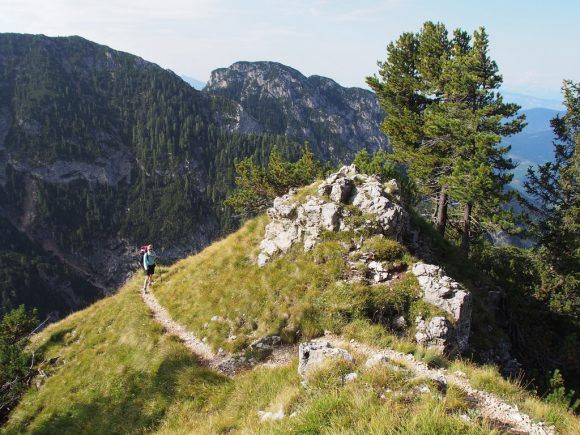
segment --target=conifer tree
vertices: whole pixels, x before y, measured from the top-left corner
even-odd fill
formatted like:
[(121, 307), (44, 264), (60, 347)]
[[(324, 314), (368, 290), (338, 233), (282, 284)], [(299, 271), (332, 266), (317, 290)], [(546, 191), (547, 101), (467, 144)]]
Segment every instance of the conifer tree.
[(442, 166), (440, 152), (430, 143), (425, 141), (424, 122), (424, 114), (427, 107), (440, 99), (442, 92), (441, 73), (443, 62), (449, 57), (449, 42), (444, 24), (427, 22), (420, 33), (403, 33), (395, 43), (391, 42), (387, 48), (387, 60), (379, 63), (379, 77), (368, 77), (367, 82), (377, 95), (380, 103), (387, 113), (381, 128), (387, 135), (393, 148), (393, 157), (402, 164), (407, 165), (409, 174), (417, 181), (419, 188), (424, 195), (435, 195), (437, 202), (437, 226), (442, 235), (445, 230), (447, 203), (446, 190), (440, 183), (437, 168)]
[(444, 25), (427, 22), (418, 34), (404, 34), (387, 48), (388, 60), (380, 64), (379, 78), (371, 77), (366, 80), (379, 97), (379, 102), (387, 113), (382, 127), (391, 140), (395, 158), (408, 166), (408, 172), (417, 182), (423, 195), (436, 196), (435, 219), (438, 230), (444, 235), (447, 221), (448, 197), (463, 205), (462, 250), (467, 256), (473, 232), (474, 213), (479, 231), (483, 229), (485, 224), (506, 225), (508, 215), (500, 210), (509, 197), (504, 191), (511, 178), (509, 171), (515, 167), (506, 155), (510, 148), (498, 145), (502, 137), (516, 133), (523, 128), (523, 116), (515, 116), (519, 107), (513, 104), (506, 104), (497, 90), (503, 81), (496, 64), (489, 56), (489, 39), (483, 27), (474, 33), (473, 42), (468, 34), (460, 29), (455, 30), (450, 41)]
[(564, 104), (566, 108), (566, 113), (551, 120), (551, 125), (557, 140), (554, 144), (554, 160), (539, 166), (535, 169), (529, 168), (524, 187), (528, 195), (536, 201), (524, 200), (524, 204), (534, 213), (536, 219), (530, 223), (532, 231), (538, 242), (542, 256), (553, 268), (561, 273), (577, 273), (577, 266), (580, 253), (580, 195), (579, 182), (580, 160), (576, 148), (580, 133), (580, 83), (566, 80), (563, 84)]
[(252, 157), (245, 159), (235, 165), (236, 173), (236, 192), (224, 201), (224, 205), (231, 207), (237, 212), (244, 216), (252, 216), (266, 209), (272, 202), (275, 197), (286, 194), (290, 189), (310, 184), (323, 174), (321, 163), (316, 160), (308, 145), (305, 143), (299, 160), (293, 163), (284, 159), (278, 147), (274, 146), (270, 153), (267, 167), (260, 167)]
[(497, 90), (503, 81), (496, 64), (489, 56), (489, 41), (485, 29), (481, 28), (474, 33), (472, 45), (467, 35), (458, 29), (454, 34), (450, 58), (444, 63), (442, 71), (443, 97), (426, 111), (425, 131), (428, 139), (437, 142), (437, 148), (443, 156), (440, 160), (440, 183), (448, 189), (451, 197), (462, 204), (463, 209), (461, 239), (461, 249), (466, 257), (469, 252), (470, 243), (474, 230), (474, 223), (478, 225), (477, 234), (490, 225), (494, 229), (507, 227), (514, 220), (510, 213), (502, 210), (502, 206), (511, 198), (510, 191), (505, 189), (513, 176), (510, 172), (515, 166), (507, 156), (510, 147), (499, 145), (501, 138), (519, 132), (523, 127), (523, 116), (516, 116), (519, 106), (505, 103)]

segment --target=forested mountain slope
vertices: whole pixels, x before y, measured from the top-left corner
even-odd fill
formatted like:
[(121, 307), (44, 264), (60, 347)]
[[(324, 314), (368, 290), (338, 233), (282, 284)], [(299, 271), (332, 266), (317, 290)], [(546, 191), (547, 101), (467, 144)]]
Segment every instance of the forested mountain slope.
[[(175, 258), (202, 247), (234, 223), (221, 204), (233, 180), (233, 165), (236, 159), (255, 154), (260, 160), (276, 142), (286, 156), (296, 153), (299, 146), (290, 140), (269, 135), (245, 135), (232, 133), (227, 123), (236, 110), (236, 103), (203, 94), (193, 89), (176, 75), (138, 57), (113, 50), (78, 37), (52, 38), (39, 35), (0, 34), (0, 213), (5, 234), (14, 235), (3, 241), (2, 259), (16, 256), (24, 266), (32, 262), (28, 250), (13, 238), (25, 235), (34, 246), (35, 254), (59, 262), (61, 266), (49, 267), (49, 275), (65, 270), (64, 275), (75, 278), (35, 279), (33, 272), (20, 271), (26, 278), (2, 280), (2, 311), (22, 302), (49, 311), (32, 293), (43, 294), (45, 286), (60, 288), (59, 279), (79, 297), (71, 299), (53, 292), (61, 311), (78, 308), (94, 298), (94, 287), (101, 294), (114, 291), (135, 265), (134, 247), (139, 243), (153, 242), (164, 257)], [(13, 270), (7, 261), (2, 273), (9, 276)], [(74, 284), (79, 280), (85, 283), (81, 286)]]

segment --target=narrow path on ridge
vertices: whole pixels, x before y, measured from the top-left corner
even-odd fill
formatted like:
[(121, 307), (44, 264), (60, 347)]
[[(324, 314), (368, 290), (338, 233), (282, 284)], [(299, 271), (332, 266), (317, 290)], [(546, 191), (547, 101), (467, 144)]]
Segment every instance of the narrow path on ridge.
[[(466, 377), (458, 372), (450, 373), (445, 369), (430, 369), (427, 364), (416, 360), (414, 356), (386, 348), (378, 348), (354, 341), (349, 341), (335, 335), (326, 335), (311, 341), (316, 342), (329, 342), (333, 347), (351, 348), (367, 357), (378, 354), (386, 356), (390, 360), (402, 364), (417, 376), (437, 380), (443, 380), (446, 384), (458, 386), (466, 393), (472, 404), (481, 414), (484, 418), (492, 422), (508, 433), (520, 433), (538, 435), (552, 435), (557, 433), (554, 428), (541, 422), (535, 422), (526, 414), (522, 412), (515, 406), (509, 404), (499, 398), (495, 395), (472, 387)], [(195, 334), (179, 323), (172, 319), (167, 310), (162, 306), (151, 292), (147, 292), (142, 288), (140, 292), (143, 300), (152, 313), (154, 319), (162, 325), (169, 334), (177, 336), (184, 344), (200, 361), (204, 365), (228, 377), (232, 377), (238, 372), (256, 367), (266, 367), (273, 368), (283, 366), (289, 363), (296, 357), (298, 349), (296, 345), (285, 345), (275, 348), (270, 356), (266, 360), (254, 363), (250, 363), (243, 358), (237, 357), (230, 354), (214, 352), (210, 346), (197, 338)]]
[(266, 360), (255, 363), (248, 362), (245, 358), (225, 353), (216, 353), (210, 346), (199, 339), (194, 333), (190, 331), (184, 326), (172, 319), (169, 313), (158, 301), (150, 291), (145, 292), (143, 288), (140, 291), (142, 298), (152, 313), (154, 319), (163, 326), (169, 334), (177, 336), (191, 352), (197, 356), (202, 364), (222, 374), (230, 377), (240, 371), (249, 369), (255, 366), (261, 366), (274, 368), (289, 363), (297, 354), (297, 346), (284, 346), (276, 347), (271, 354)]

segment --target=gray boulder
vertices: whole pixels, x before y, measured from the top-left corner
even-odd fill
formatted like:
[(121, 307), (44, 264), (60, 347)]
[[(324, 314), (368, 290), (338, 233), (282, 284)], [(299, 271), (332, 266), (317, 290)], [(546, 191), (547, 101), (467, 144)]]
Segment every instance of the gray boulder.
[[(367, 233), (369, 228), (375, 233), (401, 240), (408, 220), (407, 214), (394, 197), (386, 191), (378, 178), (359, 173), (354, 165), (343, 167), (320, 184), (317, 195), (309, 195), (302, 204), (296, 200), (295, 191), (291, 191), (286, 195), (276, 198), (272, 207), (267, 211), (271, 222), (267, 225), (264, 238), (260, 245), (260, 252), (258, 258), (258, 265), (263, 266), (276, 254), (287, 252), (294, 244), (302, 242), (305, 250), (313, 249), (323, 231), (334, 232), (348, 230), (360, 231), (364, 228), (350, 228), (346, 219), (350, 213), (343, 206), (351, 204), (357, 207), (361, 213), (369, 216), (369, 222), (362, 224)], [(379, 282), (387, 279), (388, 274), (381, 270), (376, 273)], [(392, 179), (388, 185), (389, 190), (396, 189), (396, 182)]]
[(298, 372), (305, 382), (312, 370), (321, 367), (324, 363), (330, 359), (342, 359), (349, 362), (353, 362), (354, 360), (351, 354), (346, 350), (332, 347), (329, 342), (306, 342), (299, 345), (299, 357)]
[(368, 369), (381, 364), (390, 364), (390, 359), (386, 355), (379, 353), (377, 353), (368, 358), (366, 362), (365, 363), (364, 367)]
[[(412, 268), (412, 273), (416, 276), (423, 293), (423, 299), (431, 304), (440, 308), (450, 314), (455, 323), (454, 327), (449, 322), (450, 328), (454, 330), (454, 344), (459, 352), (465, 351), (468, 347), (471, 322), (472, 302), (471, 294), (462, 285), (451, 278), (445, 275), (444, 270), (439, 266), (422, 263), (415, 263)], [(443, 347), (450, 348), (453, 343), (448, 343)], [(438, 320), (438, 325), (442, 326), (442, 321)], [(433, 328), (437, 327), (434, 323)]]
[(416, 318), (416, 331), (415, 338), (418, 344), (431, 348), (435, 348), (441, 352), (449, 353), (455, 351), (456, 341), (455, 331), (451, 322), (444, 317), (436, 316), (427, 321), (420, 317)]

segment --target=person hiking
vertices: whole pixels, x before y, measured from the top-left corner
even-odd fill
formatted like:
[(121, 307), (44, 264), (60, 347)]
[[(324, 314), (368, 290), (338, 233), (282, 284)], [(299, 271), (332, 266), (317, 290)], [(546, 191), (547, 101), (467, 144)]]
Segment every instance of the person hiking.
[(156, 256), (153, 251), (153, 245), (148, 245), (145, 253), (143, 257), (143, 266), (146, 272), (147, 276), (144, 283), (144, 290), (147, 291), (151, 284), (153, 284), (152, 278), (155, 270), (156, 262)]

